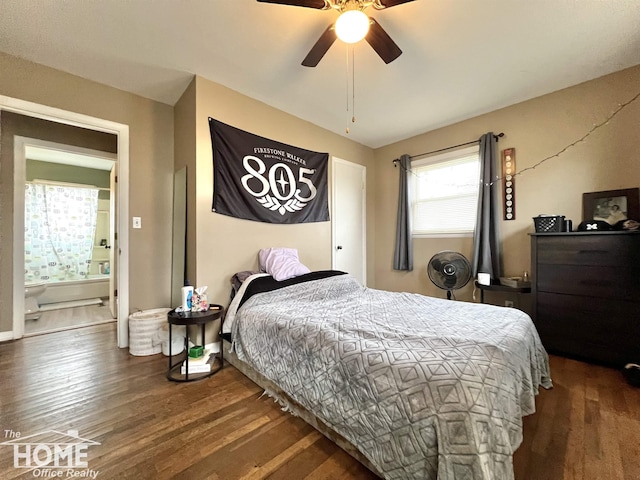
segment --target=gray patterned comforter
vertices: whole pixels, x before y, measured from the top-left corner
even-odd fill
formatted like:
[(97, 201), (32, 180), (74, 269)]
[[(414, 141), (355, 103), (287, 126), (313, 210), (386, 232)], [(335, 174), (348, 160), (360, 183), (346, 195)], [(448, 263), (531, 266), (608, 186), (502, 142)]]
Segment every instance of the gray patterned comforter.
[(548, 359), (531, 319), (520, 310), (432, 298), (415, 294), (385, 292), (362, 287), (351, 276), (343, 275), (300, 284), (253, 296), (240, 308), (227, 317), (238, 357), (268, 378), (358, 448), (387, 479), (494, 480), (513, 479), (512, 455), (522, 441), (522, 417), (535, 412), (534, 398), (540, 386), (551, 387)]

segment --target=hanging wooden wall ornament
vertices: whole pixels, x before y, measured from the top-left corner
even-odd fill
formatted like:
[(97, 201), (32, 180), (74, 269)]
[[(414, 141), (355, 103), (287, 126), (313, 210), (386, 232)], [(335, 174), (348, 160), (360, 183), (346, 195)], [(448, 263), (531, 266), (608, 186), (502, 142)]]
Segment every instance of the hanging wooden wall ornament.
[(503, 210), (504, 220), (515, 220), (516, 216), (515, 203), (515, 177), (514, 177), (516, 165), (515, 160), (515, 148), (507, 148), (502, 151), (502, 167), (503, 189)]

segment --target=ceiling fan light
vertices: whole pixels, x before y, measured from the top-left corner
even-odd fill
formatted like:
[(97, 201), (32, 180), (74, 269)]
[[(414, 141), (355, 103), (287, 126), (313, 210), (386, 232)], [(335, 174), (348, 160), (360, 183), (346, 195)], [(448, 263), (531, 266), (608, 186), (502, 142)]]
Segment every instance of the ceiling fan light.
[(349, 10), (342, 13), (337, 20), (335, 25), (337, 37), (345, 43), (357, 43), (365, 37), (369, 29), (369, 19), (366, 14), (359, 10)]

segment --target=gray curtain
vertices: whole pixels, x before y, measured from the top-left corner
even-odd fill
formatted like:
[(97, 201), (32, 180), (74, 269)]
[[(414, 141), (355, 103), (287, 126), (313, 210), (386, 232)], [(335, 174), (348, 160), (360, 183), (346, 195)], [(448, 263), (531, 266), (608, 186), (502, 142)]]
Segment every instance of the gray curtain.
[(502, 275), (501, 260), (501, 249), (498, 229), (500, 210), (498, 199), (499, 182), (491, 183), (498, 178), (497, 138), (490, 132), (481, 137), (479, 141), (480, 147), (480, 182), (476, 226), (474, 232), (474, 246), (472, 264), (474, 279), (478, 273), (489, 273), (492, 279), (497, 279)]
[(409, 176), (411, 172), (411, 160), (410, 156), (405, 154), (394, 162), (400, 167), (399, 176), (399, 192), (397, 218), (396, 235), (393, 268), (396, 270), (413, 271), (413, 252), (411, 232), (410, 189), (410, 185)]

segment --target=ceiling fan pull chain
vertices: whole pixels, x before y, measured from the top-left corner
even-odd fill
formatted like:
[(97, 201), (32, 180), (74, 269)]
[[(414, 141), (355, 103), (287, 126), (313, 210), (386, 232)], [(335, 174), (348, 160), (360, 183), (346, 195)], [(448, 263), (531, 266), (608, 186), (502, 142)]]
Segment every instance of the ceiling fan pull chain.
[(345, 98), (346, 102), (346, 111), (347, 115), (346, 120), (346, 134), (350, 133), (348, 118), (349, 108), (349, 48), (348, 45), (345, 51), (346, 53), (345, 59), (346, 61), (346, 77), (345, 75), (346, 83), (346, 94)]
[(355, 123), (355, 68), (355, 58), (354, 47), (352, 46), (351, 45), (352, 63), (351, 61), (352, 67), (352, 120), (351, 118), (352, 123)]

